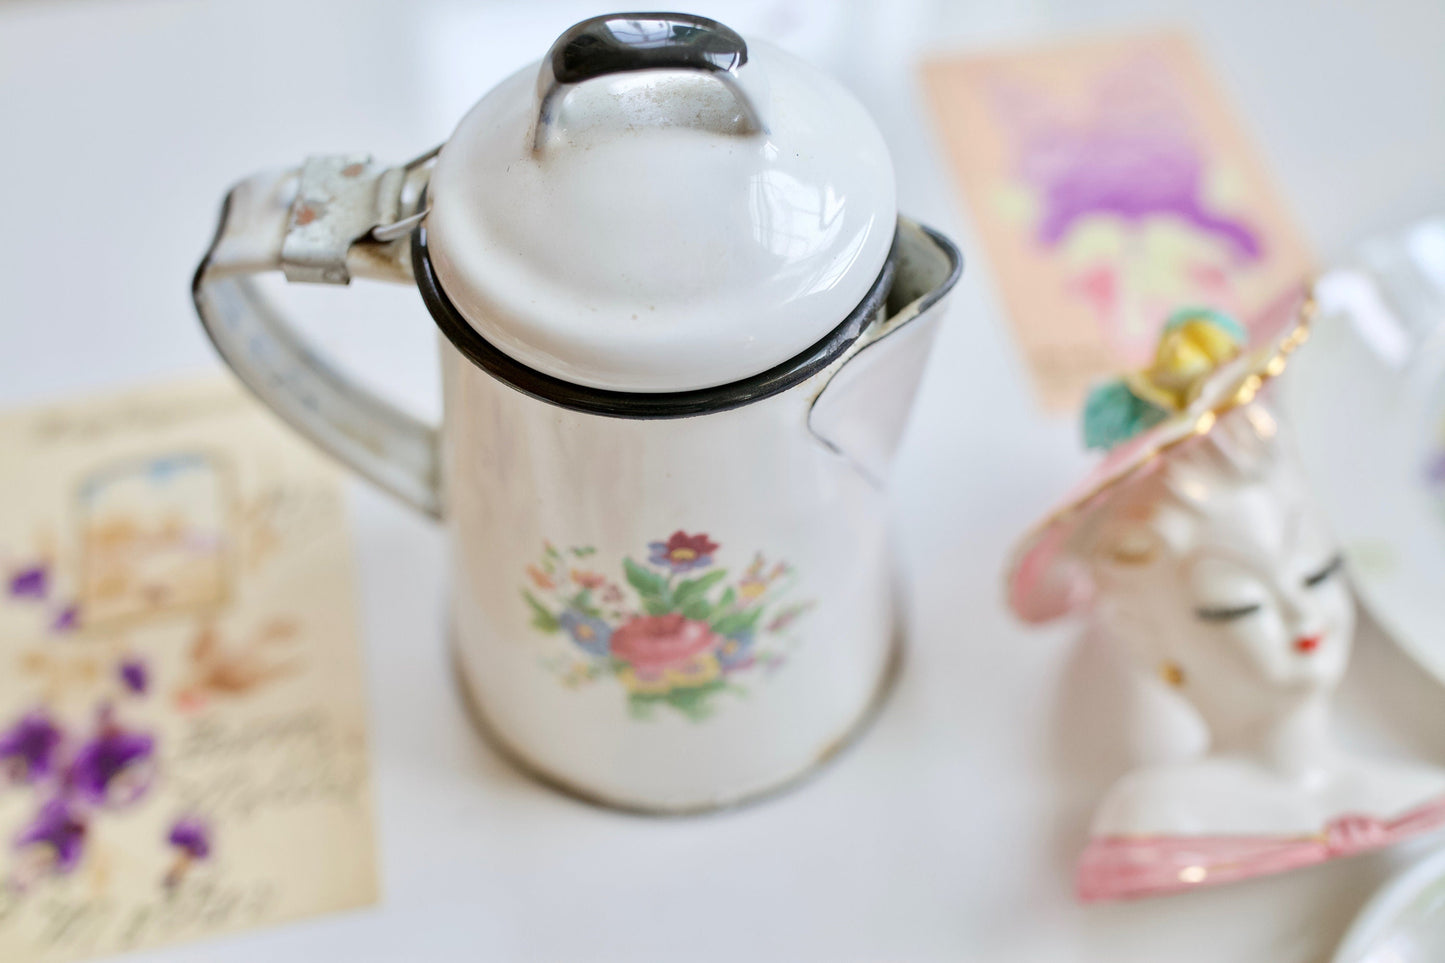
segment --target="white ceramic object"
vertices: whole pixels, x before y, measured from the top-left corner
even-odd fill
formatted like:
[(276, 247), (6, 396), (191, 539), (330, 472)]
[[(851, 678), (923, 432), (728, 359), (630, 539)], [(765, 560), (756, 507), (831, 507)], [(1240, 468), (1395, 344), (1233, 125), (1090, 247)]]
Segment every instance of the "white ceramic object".
[[(942, 237), (894, 215), (891, 168), (876, 127), (838, 86), (774, 50), (753, 56), (738, 35), (704, 18), (638, 14), (587, 21), (564, 34), (541, 64), (501, 85), (464, 120), (452, 142), (406, 166), (380, 169), (364, 157), (315, 157), (300, 169), (256, 176), (232, 190), (215, 244), (196, 275), (196, 308), (224, 357), (259, 395), (305, 433), (369, 477), (446, 523), (452, 537), (454, 642), (464, 685), (484, 728), (526, 769), (580, 796), (630, 810), (681, 813), (736, 803), (781, 787), (814, 768), (857, 732), (886, 687), (896, 638), (882, 485), (947, 293), (962, 269), (956, 249)], [(343, 283), (355, 275), (417, 284), (443, 335), (444, 423), (432, 430), (347, 382), (307, 349), (262, 299), (251, 275), (279, 269), (291, 280)]]
[(1434, 236), (1437, 248), (1445, 244), (1445, 224), (1436, 221), (1391, 242), (1393, 267), (1377, 262), (1332, 272), (1320, 284), (1323, 312), (1309, 353), (1284, 389), (1306, 470), (1348, 558), (1363, 602), (1399, 645), (1437, 679), (1445, 684), (1445, 594), (1438, 590), (1445, 578), (1445, 349), (1440, 334), (1445, 317), (1445, 264), (1437, 265), (1432, 281), (1429, 258), (1422, 258), (1407, 272), (1420, 239)]
[(1240, 326), (1211, 312), (1183, 312), (1167, 327), (1154, 365), (1095, 392), (1086, 411), (1086, 436), (1104, 437), (1109, 454), (1085, 489), (1026, 538), (1011, 577), (1011, 599), (1020, 615), (1037, 620), (1085, 607), (1140, 671), (1164, 681), (1195, 710), (1210, 740), (1199, 757), (1138, 769), (1119, 780), (1096, 810), (1090, 843), (1079, 862), (1078, 889), (1084, 900), (1150, 895), (1272, 873), (1384, 846), (1445, 823), (1445, 772), (1434, 767), (1356, 756), (1336, 744), (1331, 727), (1330, 700), (1347, 667), (1355, 626), (1354, 608), (1337, 545), (1312, 498), (1287, 432), (1261, 390), (1308, 334), (1291, 301), (1255, 327), (1263, 346), (1249, 351)]
[(1090, 563), (1098, 589), (1096, 616), (1143, 672), (1163, 675), (1198, 712), (1211, 736), (1208, 753), (1198, 759), (1132, 772), (1113, 788), (1096, 812), (1095, 836), (1309, 836), (1345, 813), (1389, 819), (1445, 795), (1445, 774), (1435, 769), (1355, 757), (1337, 746), (1330, 729), (1329, 701), (1348, 664), (1355, 624), (1353, 604), (1334, 540), (1312, 500), (1292, 452), (1276, 441), (1278, 422), (1262, 402), (1223, 416), (1214, 431), (1166, 459), (1151, 479), (1139, 482), (1112, 514), (1099, 520)]
[(1445, 958), (1445, 849), (1439, 849), (1390, 879), (1369, 901), (1353, 922), (1332, 958), (1332, 963), (1435, 963)]

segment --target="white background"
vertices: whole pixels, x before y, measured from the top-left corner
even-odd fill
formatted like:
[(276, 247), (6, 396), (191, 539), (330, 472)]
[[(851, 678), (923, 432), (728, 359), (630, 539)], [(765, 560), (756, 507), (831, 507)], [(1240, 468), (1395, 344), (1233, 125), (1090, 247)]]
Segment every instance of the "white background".
[[(1321, 258), (1340, 258), (1359, 238), (1445, 206), (1445, 4), (1206, 1), (1163, 12), (1147, 2), (701, 2), (690, 8), (793, 48), (838, 74), (875, 112), (894, 149), (903, 210), (959, 238), (971, 260), (923, 388), (894, 479), (901, 558), (910, 576), (911, 650), (898, 691), (870, 736), (805, 788), (754, 809), (685, 821), (650, 821), (591, 809), (539, 788), (509, 768), (472, 734), (451, 686), (443, 640), (445, 583), (439, 530), (358, 483), (352, 501), (369, 677), (384, 897), (375, 908), (136, 957), (149, 960), (697, 960), (1296, 961), (1322, 959), (1390, 862), (1380, 855), (1184, 898), (1084, 909), (1071, 902), (1069, 877), (1094, 798), (1134, 759), (1121, 733), (1127, 713), (1169, 714), (1074, 625), (1030, 632), (1012, 621), (1000, 604), (1000, 567), (1011, 540), (1083, 470), (1072, 419), (1042, 416), (1027, 393), (1017, 353), (919, 107), (915, 62), (920, 50), (966, 49), (1149, 25), (1186, 25), (1199, 39)], [(32, 401), (217, 367), (188, 304), (189, 275), (207, 243), (225, 187), (254, 169), (298, 163), (306, 153), (359, 149), (400, 161), (440, 141), (467, 106), (498, 79), (541, 54), (566, 25), (606, 8), (595, 3), (167, 2), (7, 0), (0, 16), (0, 402)], [(422, 412), (436, 412), (434, 334), (419, 301), (408, 290), (302, 291), (316, 339)], [(1341, 704), (1348, 741), (1445, 762), (1445, 698), (1367, 624)]]

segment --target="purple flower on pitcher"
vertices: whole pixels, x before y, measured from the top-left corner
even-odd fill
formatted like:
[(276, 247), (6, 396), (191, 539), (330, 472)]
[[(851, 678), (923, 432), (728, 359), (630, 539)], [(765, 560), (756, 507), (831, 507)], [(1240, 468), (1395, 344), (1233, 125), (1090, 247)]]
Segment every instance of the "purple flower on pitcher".
[(81, 747), (68, 772), (71, 786), (85, 799), (98, 805), (116, 807), (125, 806), (141, 798), (149, 788), (154, 769), (155, 740), (151, 735), (126, 730), (116, 722), (107, 708), (102, 711), (99, 730), (94, 738)]
[(49, 866), (57, 872), (67, 872), (75, 867), (81, 857), (87, 826), (84, 819), (65, 797), (57, 797), (44, 805), (31, 823), (16, 836), (15, 845), (16, 850), (29, 850), (33, 847), (44, 847), (48, 849)]
[(558, 617), (558, 622), (579, 648), (593, 656), (606, 656), (609, 652), (612, 633), (612, 628), (603, 620), (570, 608), (563, 611)]
[(46, 776), (52, 771), (63, 736), (61, 731), (44, 711), (37, 709), (24, 715), (8, 730), (0, 734), (0, 761), (13, 781), (28, 784)]
[(8, 590), (11, 597), (41, 600), (48, 596), (49, 582), (48, 569), (43, 563), (23, 568), (13, 573), (9, 579)]
[(713, 554), (720, 546), (710, 540), (706, 534), (689, 535), (678, 529), (665, 541), (649, 542), (649, 560), (653, 565), (666, 566), (676, 574), (711, 565), (713, 561)]

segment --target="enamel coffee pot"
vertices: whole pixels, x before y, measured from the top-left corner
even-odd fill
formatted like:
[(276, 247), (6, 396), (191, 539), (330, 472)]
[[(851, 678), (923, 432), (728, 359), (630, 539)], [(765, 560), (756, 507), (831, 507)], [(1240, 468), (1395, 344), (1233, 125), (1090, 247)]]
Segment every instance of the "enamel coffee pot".
[[(733, 804), (781, 787), (824, 761), (859, 729), (885, 690), (897, 643), (882, 486), (947, 294), (962, 269), (958, 250), (944, 237), (897, 216), (891, 157), (871, 117), (839, 84), (795, 58), (699, 16), (630, 13), (587, 20), (564, 32), (539, 65), (527, 66), (483, 97), (441, 147), (404, 166), (375, 165), (367, 156), (327, 155), (240, 182), (227, 196), (217, 237), (195, 276), (194, 299), (202, 321), (228, 365), (292, 426), (370, 479), (448, 526), (453, 564), (453, 642), (462, 682), (484, 731), (523, 768), (576, 795), (625, 809), (674, 814)], [(443, 424), (424, 425), (347, 379), (307, 347), (264, 297), (252, 276), (280, 270), (288, 281), (345, 284), (354, 276), (415, 284), (442, 333)]]

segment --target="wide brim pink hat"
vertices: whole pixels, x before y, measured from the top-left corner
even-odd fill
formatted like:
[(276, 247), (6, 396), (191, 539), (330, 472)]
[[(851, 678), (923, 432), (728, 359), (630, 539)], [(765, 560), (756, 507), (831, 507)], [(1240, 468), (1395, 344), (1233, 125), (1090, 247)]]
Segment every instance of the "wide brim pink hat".
[(1249, 345), (1207, 377), (1190, 403), (1158, 423), (1113, 446), (1079, 485), (1024, 536), (1015, 550), (1006, 578), (1010, 608), (1024, 621), (1047, 622), (1083, 608), (1093, 599), (1093, 585), (1082, 559), (1072, 550), (1079, 527), (1132, 483), (1149, 475), (1172, 449), (1212, 431), (1221, 416), (1252, 402), (1266, 382), (1282, 373), (1290, 356), (1307, 338), (1316, 306), (1310, 288), (1302, 285), (1276, 300), (1248, 324)]

